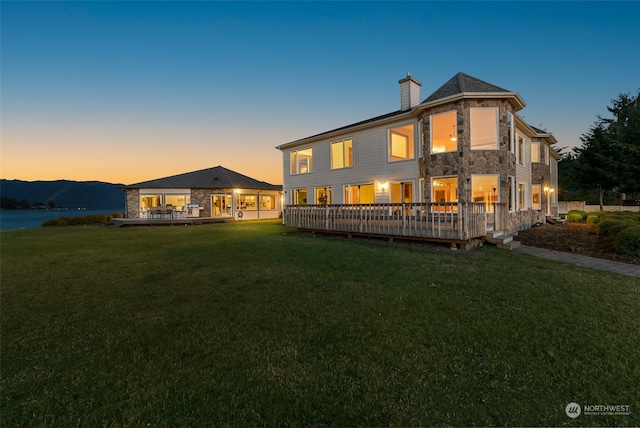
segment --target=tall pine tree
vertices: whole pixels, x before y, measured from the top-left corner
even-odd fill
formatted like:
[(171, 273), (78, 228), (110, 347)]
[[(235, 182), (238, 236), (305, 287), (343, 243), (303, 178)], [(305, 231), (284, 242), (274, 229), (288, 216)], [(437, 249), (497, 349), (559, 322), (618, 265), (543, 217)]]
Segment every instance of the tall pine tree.
[(612, 106), (606, 108), (614, 117), (608, 118), (598, 117), (598, 121), (581, 138), (582, 144), (580, 148), (575, 149), (577, 164), (576, 175), (583, 190), (598, 189), (600, 207), (603, 208), (605, 191), (615, 191), (628, 194), (635, 198), (640, 197), (640, 113), (639, 93), (634, 97), (621, 93), (618, 98), (612, 101)]

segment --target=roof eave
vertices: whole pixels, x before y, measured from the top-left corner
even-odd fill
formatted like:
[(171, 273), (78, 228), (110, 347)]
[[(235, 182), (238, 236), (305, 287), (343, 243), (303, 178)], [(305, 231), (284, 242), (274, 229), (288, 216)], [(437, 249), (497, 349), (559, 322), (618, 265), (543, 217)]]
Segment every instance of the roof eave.
[(416, 106), (415, 108), (401, 112), (395, 115), (384, 117), (378, 120), (368, 121), (368, 120), (319, 134), (276, 146), (277, 149), (282, 151), (292, 147), (332, 138), (338, 136), (348, 133), (356, 132), (360, 130), (369, 128), (374, 126), (378, 126), (412, 117), (417, 108)]
[(516, 111), (523, 109), (526, 105), (526, 104), (520, 95), (516, 92), (462, 92), (450, 96), (422, 103), (416, 108), (422, 110), (439, 105), (464, 99), (494, 99), (507, 98), (512, 99), (513, 103), (516, 108)]

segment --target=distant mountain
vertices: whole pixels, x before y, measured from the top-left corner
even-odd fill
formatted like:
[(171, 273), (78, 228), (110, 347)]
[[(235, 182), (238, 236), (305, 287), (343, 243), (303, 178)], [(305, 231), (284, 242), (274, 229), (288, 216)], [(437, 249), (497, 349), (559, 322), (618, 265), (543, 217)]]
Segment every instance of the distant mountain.
[(0, 193), (2, 197), (7, 197), (18, 200), (26, 199), (32, 203), (37, 201), (46, 204), (52, 200), (56, 208), (71, 208), (102, 209), (125, 208), (125, 193), (121, 188), (125, 185), (93, 181), (80, 182), (67, 180), (47, 181), (26, 181), (1, 179), (0, 184)]

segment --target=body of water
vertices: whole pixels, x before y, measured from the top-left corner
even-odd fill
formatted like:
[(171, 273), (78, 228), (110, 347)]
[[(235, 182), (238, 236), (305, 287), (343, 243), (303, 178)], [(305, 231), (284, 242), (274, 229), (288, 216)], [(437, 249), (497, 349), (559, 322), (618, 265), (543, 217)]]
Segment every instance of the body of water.
[(113, 208), (89, 210), (79, 209), (65, 209), (43, 210), (0, 210), (0, 231), (28, 228), (39, 228), (45, 220), (56, 219), (63, 216), (70, 217), (75, 217), (96, 214), (112, 214), (117, 212), (124, 213), (124, 209), (121, 207), (119, 208)]

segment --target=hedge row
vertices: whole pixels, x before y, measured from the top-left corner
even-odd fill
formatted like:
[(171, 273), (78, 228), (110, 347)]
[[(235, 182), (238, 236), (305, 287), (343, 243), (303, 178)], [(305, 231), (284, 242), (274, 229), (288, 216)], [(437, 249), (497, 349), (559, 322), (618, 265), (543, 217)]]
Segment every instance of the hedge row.
[(599, 212), (589, 213), (579, 210), (573, 210), (568, 212), (566, 218), (567, 222), (584, 222), (596, 224), (598, 234), (605, 236), (611, 236), (615, 237), (614, 246), (617, 252), (640, 257), (640, 212), (620, 211), (622, 212)]
[(114, 213), (110, 215), (106, 214), (95, 214), (83, 216), (70, 217), (64, 216), (54, 219), (48, 220), (42, 223), (42, 227), (59, 226), (86, 225), (109, 224), (112, 218), (122, 218), (124, 217), (122, 213)]

